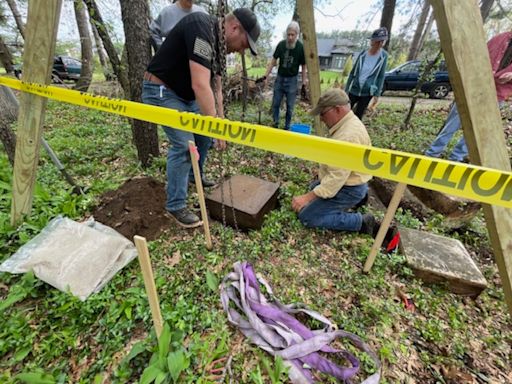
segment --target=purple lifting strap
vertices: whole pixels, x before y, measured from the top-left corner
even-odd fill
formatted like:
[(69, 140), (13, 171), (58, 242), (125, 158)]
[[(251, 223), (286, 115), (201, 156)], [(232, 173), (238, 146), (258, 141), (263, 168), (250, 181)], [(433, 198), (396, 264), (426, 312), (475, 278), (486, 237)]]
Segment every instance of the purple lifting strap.
[[(360, 365), (358, 359), (348, 352), (329, 347), (329, 343), (339, 337), (346, 338), (355, 346), (369, 355), (377, 366), (377, 372), (364, 380), (362, 384), (377, 384), (380, 379), (380, 361), (370, 347), (354, 334), (339, 330), (335, 330), (335, 326), (326, 318), (317, 312), (293, 305), (283, 305), (273, 296), (272, 289), (264, 279), (256, 276), (251, 265), (246, 262), (238, 262), (234, 264), (234, 270), (225, 277), (221, 286), (221, 300), (230, 322), (240, 328), (241, 332), (254, 343), (271, 354), (281, 356), (288, 367), (290, 380), (296, 384), (307, 384), (315, 382), (311, 370), (317, 370), (341, 380), (348, 382), (359, 370)], [(300, 312), (304, 313), (324, 324), (324, 329), (312, 331), (292, 315)], [(353, 366), (349, 367), (339, 366), (321, 355), (317, 352), (330, 353), (339, 353)], [(271, 297), (270, 301), (260, 292), (260, 283), (264, 286)], [(230, 301), (235, 305), (230, 307)]]

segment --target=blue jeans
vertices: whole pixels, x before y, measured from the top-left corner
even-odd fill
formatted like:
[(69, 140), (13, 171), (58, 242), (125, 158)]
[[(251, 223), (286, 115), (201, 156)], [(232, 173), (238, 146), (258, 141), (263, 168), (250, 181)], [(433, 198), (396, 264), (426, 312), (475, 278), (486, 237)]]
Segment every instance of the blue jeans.
[(283, 96), (286, 96), (286, 106), (285, 129), (289, 130), (297, 93), (298, 80), (298, 76), (285, 77), (277, 75), (274, 85), (274, 89), (272, 105), (272, 109), (274, 125), (278, 128), (279, 122), (280, 107)]
[[(360, 231), (362, 224), (362, 214), (355, 212), (347, 212), (348, 209), (352, 208), (364, 198), (368, 191), (368, 183), (355, 186), (343, 186), (337, 194), (333, 198), (327, 199), (317, 198), (307, 205), (299, 212), (298, 217), (303, 225), (310, 228), (321, 228), (340, 231)], [(311, 190), (319, 184), (319, 180), (310, 185)]]
[[(461, 127), (461, 123), (456, 104), (454, 104), (450, 111), (446, 122), (443, 128), (433, 142), (430, 147), (424, 154), (431, 157), (440, 157), (453, 136)], [(458, 161), (463, 161), (468, 155), (468, 151), (464, 137), (461, 137), (455, 146), (452, 152), (449, 156), (449, 160)]]
[[(209, 147), (210, 148), (212, 140), (208, 137), (180, 130), (175, 128), (162, 126), (172, 146), (168, 149), (166, 170), (167, 176), (167, 186), (166, 190), (167, 196), (166, 209), (169, 211), (175, 211), (186, 207), (186, 203), (188, 188), (189, 174), (191, 170), (191, 162), (188, 145), (189, 140), (195, 141), (200, 157), (199, 164), (202, 171)], [(164, 107), (177, 110), (196, 113), (200, 112), (198, 105), (195, 101), (188, 101), (181, 98), (173, 91), (165, 87), (148, 81), (143, 81), (142, 101), (147, 104)]]

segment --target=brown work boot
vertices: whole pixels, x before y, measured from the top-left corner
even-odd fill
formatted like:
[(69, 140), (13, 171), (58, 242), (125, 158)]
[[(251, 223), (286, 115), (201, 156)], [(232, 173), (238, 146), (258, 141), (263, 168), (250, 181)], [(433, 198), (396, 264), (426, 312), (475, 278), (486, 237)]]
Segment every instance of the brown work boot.
[[(215, 181), (208, 179), (207, 178), (203, 176), (202, 179), (201, 178), (203, 188), (209, 188), (214, 187), (218, 184)], [(195, 184), (195, 180), (193, 177), (189, 179), (189, 183), (191, 184)]]

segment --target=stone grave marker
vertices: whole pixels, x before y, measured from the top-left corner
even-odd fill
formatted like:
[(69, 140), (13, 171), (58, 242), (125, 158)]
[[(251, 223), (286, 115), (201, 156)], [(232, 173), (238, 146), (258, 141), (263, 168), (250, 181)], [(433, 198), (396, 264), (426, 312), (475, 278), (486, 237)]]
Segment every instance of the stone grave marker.
[(400, 228), (401, 239), (400, 244), (400, 250), (405, 256), (408, 264), (412, 269), (417, 277), (426, 282), (446, 282), (449, 289), (454, 293), (474, 297), (478, 296), (487, 286), (487, 282), (483, 275), (461, 242), (457, 240), (417, 230), (405, 228)]

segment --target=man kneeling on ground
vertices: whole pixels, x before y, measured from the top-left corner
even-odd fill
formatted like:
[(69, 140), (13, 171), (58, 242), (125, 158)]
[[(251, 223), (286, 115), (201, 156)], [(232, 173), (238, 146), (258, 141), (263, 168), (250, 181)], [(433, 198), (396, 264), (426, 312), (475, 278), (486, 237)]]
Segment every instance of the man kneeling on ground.
[[(373, 215), (347, 211), (366, 201), (368, 189), (368, 182), (372, 176), (346, 169), (320, 164), (318, 175), (319, 180), (312, 183), (309, 192), (303, 195), (297, 196), (292, 199), (292, 206), (302, 224), (311, 228), (321, 228), (340, 231), (354, 231), (374, 236), (378, 228)], [(370, 138), (364, 125), (356, 115), (352, 112), (348, 95), (342, 89), (330, 89), (321, 95), (316, 107), (310, 111), (311, 116), (320, 115), (320, 119), (329, 127), (329, 137), (336, 140), (371, 146)]]

